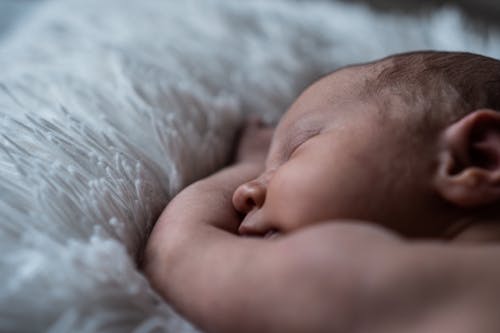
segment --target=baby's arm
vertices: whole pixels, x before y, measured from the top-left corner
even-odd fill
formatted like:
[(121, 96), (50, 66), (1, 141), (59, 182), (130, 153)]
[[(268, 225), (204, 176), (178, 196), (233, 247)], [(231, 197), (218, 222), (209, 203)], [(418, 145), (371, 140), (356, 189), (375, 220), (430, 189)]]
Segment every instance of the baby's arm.
[(348, 303), (354, 296), (350, 294), (348, 271), (341, 266), (348, 263), (344, 255), (332, 256), (327, 242), (318, 238), (314, 227), (310, 233), (304, 231), (272, 240), (262, 238), (242, 237), (235, 234), (240, 220), (231, 203), (231, 195), (236, 186), (255, 175), (260, 170), (260, 166), (252, 163), (239, 163), (188, 187), (171, 202), (160, 218), (148, 244), (145, 270), (153, 285), (179, 312), (208, 332), (334, 332), (333, 328), (345, 322), (344, 310), (349, 309)]

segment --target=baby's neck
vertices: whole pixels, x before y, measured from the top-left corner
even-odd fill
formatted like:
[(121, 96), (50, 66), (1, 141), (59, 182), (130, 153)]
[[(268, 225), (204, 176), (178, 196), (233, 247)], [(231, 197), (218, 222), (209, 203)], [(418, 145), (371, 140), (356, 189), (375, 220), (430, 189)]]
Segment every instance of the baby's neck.
[(472, 220), (465, 223), (458, 223), (454, 233), (451, 237), (452, 241), (457, 242), (477, 243), (478, 242), (500, 242), (500, 220), (494, 220), (490, 219), (488, 220)]

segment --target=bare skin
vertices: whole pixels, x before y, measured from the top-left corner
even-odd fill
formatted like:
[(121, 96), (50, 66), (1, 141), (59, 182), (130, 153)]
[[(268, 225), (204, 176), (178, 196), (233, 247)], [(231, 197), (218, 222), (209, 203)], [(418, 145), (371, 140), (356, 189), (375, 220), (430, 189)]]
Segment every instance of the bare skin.
[[(376, 106), (353, 98), (361, 77), (370, 73), (364, 66), (342, 70), (324, 78), (309, 88), (294, 104), (278, 124), (266, 159), (271, 131), (254, 124), (248, 126), (243, 134), (235, 164), (188, 187), (172, 200), (161, 216), (148, 242), (145, 270), (153, 285), (178, 311), (207, 332), (499, 332), (500, 322), (496, 312), (500, 305), (500, 268), (497, 263), (500, 247), (495, 242), (500, 234), (499, 228), (478, 212), (500, 198), (497, 182), (500, 174), (496, 167), (485, 168), (475, 163), (473, 158), (462, 158), (474, 147), (488, 154), (497, 154), (500, 146), (495, 127), (484, 126), (484, 122), (500, 124), (500, 118), (491, 110), (480, 110), (443, 129), (430, 146), (405, 145), (407, 133), (400, 130), (404, 118), (378, 112)], [(470, 136), (470, 129), (484, 130), (486, 135)]]

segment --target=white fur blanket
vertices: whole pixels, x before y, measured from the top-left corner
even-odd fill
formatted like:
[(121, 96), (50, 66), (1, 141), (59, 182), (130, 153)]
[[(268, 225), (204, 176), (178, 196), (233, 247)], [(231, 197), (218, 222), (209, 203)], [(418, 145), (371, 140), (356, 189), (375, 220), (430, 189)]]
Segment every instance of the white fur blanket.
[(326, 1), (254, 0), (250, 1), (206, 0), (165, 1), (161, 0), (53, 0), (45, 3), (24, 23), (0, 42), (0, 332), (195, 332), (194, 328), (173, 312), (151, 289), (135, 264), (148, 233), (158, 215), (171, 197), (189, 183), (221, 167), (228, 160), (235, 133), (245, 114), (261, 114), (268, 120), (276, 120), (303, 87), (318, 75), (348, 63), (371, 60), (391, 53), (415, 49), (439, 49), (468, 50), (499, 57), (500, 53), (500, 36), (494, 31), (484, 38), (466, 30), (459, 13), (450, 8), (424, 18), (398, 17), (373, 13), (363, 7)]

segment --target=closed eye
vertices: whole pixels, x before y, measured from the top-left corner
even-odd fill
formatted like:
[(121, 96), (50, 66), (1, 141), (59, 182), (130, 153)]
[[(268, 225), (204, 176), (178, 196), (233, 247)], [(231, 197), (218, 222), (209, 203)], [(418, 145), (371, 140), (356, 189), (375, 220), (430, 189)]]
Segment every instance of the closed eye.
[[(266, 160), (266, 168), (271, 168), (276, 167), (289, 159), (291, 155), (298, 147), (311, 138), (321, 133), (324, 127), (324, 124), (316, 121), (305, 124), (296, 124), (287, 130), (282, 129), (278, 127), (273, 138), (273, 144), (271, 145), (271, 149)], [(281, 132), (286, 131), (286, 134)]]
[(320, 134), (320, 129), (313, 129), (309, 130), (303, 131), (301, 133), (295, 136), (293, 136), (291, 140), (287, 141), (284, 151), (285, 152), (283, 155), (285, 160), (289, 159), (291, 156), (300, 146), (311, 138), (319, 134)]

